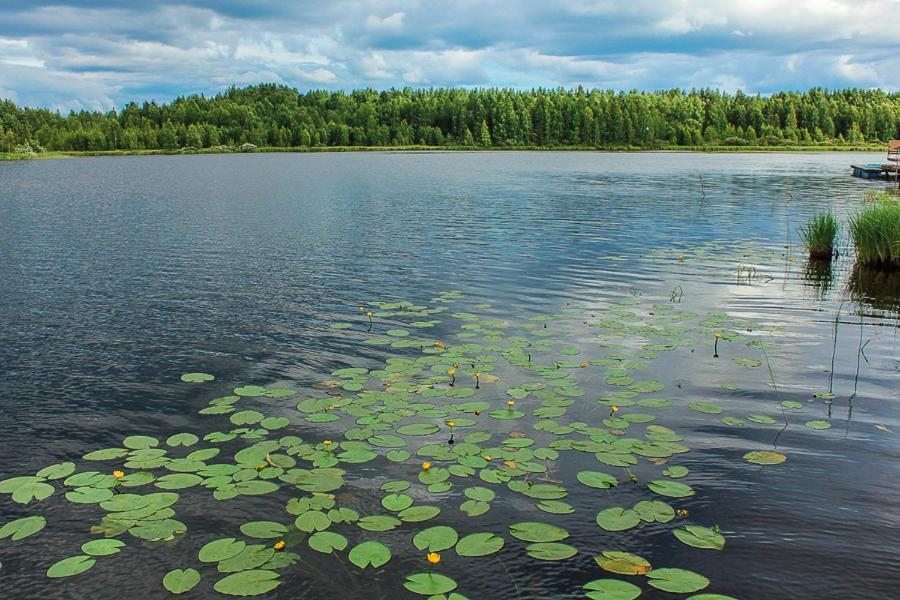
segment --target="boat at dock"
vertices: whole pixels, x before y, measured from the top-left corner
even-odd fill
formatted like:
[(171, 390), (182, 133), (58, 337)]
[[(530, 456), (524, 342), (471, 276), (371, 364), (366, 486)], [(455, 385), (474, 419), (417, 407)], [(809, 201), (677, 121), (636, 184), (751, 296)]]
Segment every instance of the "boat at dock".
[(886, 157), (888, 162), (883, 164), (872, 163), (863, 165), (851, 165), (852, 175), (863, 179), (879, 179), (890, 180), (898, 178), (898, 170), (900, 170), (900, 140), (892, 140), (889, 144), (888, 152)]

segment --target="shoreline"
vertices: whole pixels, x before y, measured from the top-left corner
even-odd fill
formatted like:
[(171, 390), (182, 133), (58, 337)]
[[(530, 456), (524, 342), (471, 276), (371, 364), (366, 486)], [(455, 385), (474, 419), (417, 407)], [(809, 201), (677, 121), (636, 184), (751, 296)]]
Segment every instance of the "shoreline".
[(319, 147), (260, 147), (250, 152), (242, 152), (236, 149), (227, 151), (212, 148), (193, 150), (167, 150), (163, 149), (143, 150), (82, 151), (52, 151), (36, 154), (8, 153), (0, 152), (0, 161), (63, 159), (85, 157), (204, 155), (221, 154), (321, 153), (338, 152), (512, 152), (593, 152), (616, 153), (670, 152), (710, 154), (731, 153), (774, 153), (797, 152), (817, 153), (834, 152), (885, 152), (885, 144), (880, 143), (874, 144), (799, 146), (794, 145), (774, 146), (679, 146), (637, 147), (621, 146), (599, 147), (567, 146), (525, 146), (503, 147), (455, 146), (341, 146)]

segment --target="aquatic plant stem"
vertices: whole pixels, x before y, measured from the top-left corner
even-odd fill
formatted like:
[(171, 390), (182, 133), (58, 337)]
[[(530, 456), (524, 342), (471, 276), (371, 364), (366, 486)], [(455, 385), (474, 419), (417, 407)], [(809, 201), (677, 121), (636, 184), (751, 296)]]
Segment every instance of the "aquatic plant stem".
[[(772, 385), (775, 391), (776, 399), (777, 401), (779, 394), (772, 366), (767, 352), (763, 346), (761, 349), (765, 358)], [(779, 406), (781, 410), (784, 421), (784, 427), (778, 432), (773, 441), (773, 448), (777, 448), (778, 440), (787, 428), (789, 424), (785, 408), (781, 401), (779, 399)]]

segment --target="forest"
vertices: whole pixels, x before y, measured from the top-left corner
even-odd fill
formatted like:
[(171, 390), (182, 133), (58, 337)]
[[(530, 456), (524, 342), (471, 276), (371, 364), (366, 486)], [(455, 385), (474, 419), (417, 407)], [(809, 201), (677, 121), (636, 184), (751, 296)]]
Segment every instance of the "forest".
[(8, 100), (0, 100), (0, 151), (111, 151), (228, 149), (245, 144), (275, 148), (424, 146), (507, 147), (656, 148), (678, 146), (806, 146), (856, 144), (900, 138), (900, 93), (861, 89), (829, 90), (816, 88), (803, 92), (782, 92), (768, 96), (724, 93), (712, 90), (673, 90), (653, 92), (573, 89), (408, 89), (304, 92), (272, 83), (241, 88), (232, 87), (213, 97), (191, 95), (166, 103), (131, 103), (110, 112), (80, 111), (64, 115), (48, 109), (21, 107)]

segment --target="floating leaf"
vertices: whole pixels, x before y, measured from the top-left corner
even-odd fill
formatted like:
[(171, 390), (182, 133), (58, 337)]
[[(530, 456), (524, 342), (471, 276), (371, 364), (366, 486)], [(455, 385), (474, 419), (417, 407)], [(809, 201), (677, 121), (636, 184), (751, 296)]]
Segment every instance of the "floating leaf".
[(595, 560), (601, 568), (607, 571), (619, 574), (630, 575), (640, 575), (645, 574), (651, 569), (651, 565), (647, 560), (640, 556), (627, 552), (609, 551), (603, 551), (600, 556), (595, 557)]
[(156, 438), (148, 436), (137, 435), (126, 437), (122, 444), (127, 448), (134, 450), (138, 450), (157, 447), (160, 443)]
[(50, 480), (54, 480), (67, 477), (75, 472), (75, 464), (71, 462), (63, 462), (46, 467), (37, 472), (35, 476)]
[(273, 571), (253, 569), (235, 573), (220, 580), (214, 585), (215, 591), (223, 594), (235, 596), (253, 596), (267, 593), (278, 587), (281, 583), (278, 579), (278, 573)]
[(477, 557), (489, 555), (498, 552), (504, 545), (504, 539), (488, 532), (476, 533), (465, 536), (457, 542), (455, 550), (458, 555), (468, 557)]
[(753, 451), (745, 454), (743, 457), (748, 462), (761, 465), (773, 465), (785, 462), (786, 456), (780, 453), (773, 451)]
[(689, 408), (695, 411), (703, 413), (712, 414), (718, 414), (722, 412), (722, 409), (718, 406), (710, 403), (700, 402), (697, 402), (689, 404)]
[(372, 567), (376, 569), (386, 564), (391, 558), (391, 552), (389, 548), (380, 542), (370, 540), (360, 543), (350, 550), (348, 557), (350, 561), (360, 568)]
[(268, 546), (260, 544), (247, 545), (235, 556), (219, 561), (218, 568), (219, 571), (225, 573), (245, 571), (258, 568), (263, 565), (274, 556), (275, 550)]
[(600, 489), (605, 489), (619, 485), (618, 484), (618, 480), (614, 477), (608, 474), (602, 472), (588, 471), (582, 471), (577, 474), (577, 479), (583, 484), (589, 487)]
[(387, 531), (397, 528), (402, 522), (398, 519), (392, 516), (374, 515), (364, 517), (357, 522), (357, 525), (361, 528), (370, 531)]
[(348, 543), (347, 539), (342, 535), (334, 532), (326, 531), (321, 531), (312, 535), (308, 540), (309, 546), (315, 550), (322, 553), (328, 554), (335, 550), (342, 551), (347, 547)]
[(102, 556), (106, 556), (116, 554), (120, 552), (125, 543), (120, 540), (114, 539), (100, 539), (87, 542), (81, 546), (81, 550), (84, 554), (97, 557)]
[(413, 503), (413, 498), (405, 494), (390, 494), (381, 499), (382, 506), (386, 509), (393, 512), (398, 512), (410, 507)]
[(256, 521), (243, 524), (240, 527), (241, 532), (250, 537), (265, 539), (278, 538), (283, 536), (289, 530), (286, 526), (280, 523), (269, 521)]
[(690, 546), (706, 549), (723, 550), (725, 543), (725, 539), (717, 530), (695, 525), (687, 525), (683, 528), (674, 530), (674, 535), (682, 542)]
[(831, 424), (827, 421), (823, 420), (813, 420), (805, 423), (805, 426), (811, 429), (818, 430), (823, 430), (831, 428)]
[(526, 550), (529, 556), (541, 560), (555, 561), (568, 559), (577, 554), (577, 549), (570, 545), (559, 543), (535, 543), (527, 546)]
[(664, 502), (658, 501), (640, 501), (634, 506), (634, 510), (640, 516), (641, 520), (648, 522), (653, 522), (666, 523), (672, 521), (675, 516), (675, 512), (673, 508)]
[(181, 433), (170, 436), (166, 441), (166, 444), (171, 447), (175, 447), (182, 446), (187, 447), (192, 446), (198, 442), (199, 440), (198, 436), (190, 433)]
[(236, 556), (242, 552), (246, 546), (246, 542), (230, 538), (223, 538), (205, 544), (199, 551), (199, 560), (202, 562), (219, 562)]
[(212, 381), (216, 378), (213, 375), (205, 373), (198, 372), (186, 373), (180, 376), (183, 382), (194, 383), (200, 383)]
[(575, 509), (570, 505), (564, 502), (552, 500), (545, 500), (537, 503), (537, 508), (545, 512), (552, 514), (571, 514), (575, 512)]
[(17, 541), (30, 536), (42, 530), (46, 525), (46, 519), (42, 516), (31, 516), (18, 519), (5, 524), (0, 530), (0, 539), (4, 539), (8, 537), (13, 541)]
[(473, 500), (484, 502), (489, 502), (493, 501), (496, 495), (494, 491), (488, 488), (476, 486), (468, 488), (463, 492), (465, 496)]
[(649, 483), (648, 486), (653, 492), (664, 496), (680, 498), (694, 495), (694, 490), (689, 486), (679, 482), (663, 480), (657, 480)]
[(686, 476), (689, 472), (689, 468), (679, 465), (672, 465), (663, 470), (663, 475), (674, 479), (678, 479)]
[(641, 519), (637, 512), (631, 509), (624, 509), (620, 507), (612, 507), (601, 511), (597, 515), (596, 520), (599, 526), (608, 531), (623, 531), (639, 525)]
[(433, 506), (413, 506), (399, 512), (397, 516), (404, 522), (420, 522), (432, 519), (440, 513), (440, 508)]
[(773, 424), (776, 422), (774, 418), (764, 415), (748, 415), (747, 420), (757, 423), (762, 424)]
[(200, 582), (201, 578), (199, 572), (194, 569), (190, 568), (185, 570), (177, 569), (171, 571), (166, 574), (163, 580), (164, 587), (170, 592), (174, 594), (180, 594), (185, 593), (191, 590)]
[(170, 490), (176, 490), (183, 489), (195, 486), (203, 482), (203, 478), (197, 475), (189, 473), (175, 473), (162, 476), (155, 481), (155, 486), (161, 489)]
[(428, 572), (408, 575), (404, 584), (405, 588), (414, 593), (426, 596), (431, 596), (449, 593), (456, 588), (457, 584), (453, 579), (436, 573)]
[(457, 542), (459, 538), (455, 529), (447, 526), (436, 526), (424, 530), (416, 534), (413, 539), (413, 543), (416, 548), (420, 550), (426, 550), (429, 552), (440, 552), (452, 548)]
[(46, 573), (47, 577), (54, 578), (59, 578), (72, 576), (80, 574), (92, 568), (97, 561), (89, 556), (82, 555), (78, 555), (61, 560), (51, 566)]
[(553, 542), (560, 541), (569, 537), (569, 533), (564, 529), (557, 526), (538, 522), (523, 522), (514, 524), (509, 527), (510, 534), (518, 539), (529, 542)]
[(586, 597), (592, 600), (634, 600), (641, 595), (641, 590), (639, 587), (627, 582), (616, 579), (599, 579), (586, 583), (584, 587)]
[(661, 569), (654, 569), (647, 573), (648, 582), (651, 586), (661, 590), (673, 593), (688, 593), (698, 591), (708, 586), (710, 582), (707, 578), (694, 572), (686, 570), (674, 568), (663, 568)]

